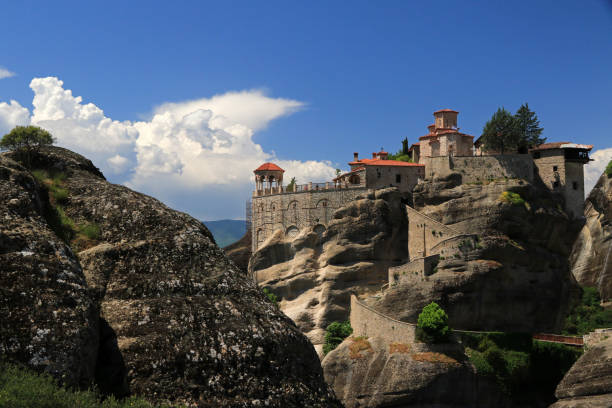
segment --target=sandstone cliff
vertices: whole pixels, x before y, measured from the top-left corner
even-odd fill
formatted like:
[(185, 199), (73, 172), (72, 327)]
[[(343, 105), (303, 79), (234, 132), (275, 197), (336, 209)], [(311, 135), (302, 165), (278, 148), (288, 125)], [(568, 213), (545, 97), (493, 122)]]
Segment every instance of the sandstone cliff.
[(83, 238), (78, 233), (69, 242), (81, 251), (75, 257), (49, 228), (43, 213), (46, 201), (31, 176), (5, 154), (0, 157), (0, 177), (4, 194), (0, 199), (6, 216), (0, 221), (1, 311), (0, 351), (4, 357), (47, 370), (74, 383), (91, 380), (95, 370), (101, 389), (119, 394), (129, 391), (155, 401), (166, 400), (213, 407), (258, 406), (298, 406), (327, 407), (337, 403), (324, 382), (315, 350), (294, 324), (266, 299), (261, 290), (224, 255), (202, 223), (185, 214), (171, 210), (156, 200), (121, 186), (108, 183), (94, 166), (83, 157), (60, 148), (48, 148), (32, 160), (35, 166), (63, 174), (61, 187), (69, 192), (61, 207), (76, 232), (86, 225), (99, 231)]
[(390, 343), (379, 337), (362, 338), (350, 337), (324, 358), (323, 365), (326, 379), (347, 408), (405, 407), (470, 408), (508, 407), (507, 397), (499, 391), (493, 381), (477, 376), (461, 347), (456, 344), (438, 345)]
[(589, 195), (586, 200), (584, 213), (586, 220), (585, 224), (574, 246), (570, 259), (574, 276), (581, 285), (597, 287), (603, 300), (608, 302), (612, 297), (612, 178), (603, 174)]
[(247, 231), (243, 237), (239, 240), (223, 248), (224, 251), (227, 257), (235, 263), (241, 269), (246, 272), (248, 268), (248, 265), (251, 254), (251, 241), (252, 243), (251, 231)]
[(612, 337), (599, 343), (589, 348), (572, 367), (558, 386), (555, 395), (560, 400), (554, 404), (549, 408), (576, 408), (580, 407), (589, 408), (608, 408), (612, 406)]
[[(379, 300), (371, 300), (370, 304), (383, 313), (400, 320), (414, 323), (423, 307), (432, 301), (438, 302), (448, 313), (450, 325), (455, 328), (470, 330), (493, 330), (527, 332), (552, 331), (560, 328), (567, 313), (570, 300), (579, 295), (579, 289), (570, 272), (567, 260), (578, 227), (560, 210), (562, 203), (542, 189), (521, 180), (500, 180), (485, 184), (460, 184), (456, 174), (445, 178), (426, 182), (418, 185), (413, 193), (415, 209), (461, 233), (474, 234), (471, 239), (467, 236), (456, 244), (460, 248), (442, 253), (435, 273), (406, 285), (391, 286)], [(507, 202), (500, 197), (506, 190), (517, 194), (525, 201)]]
[(357, 199), (334, 213), (334, 218), (321, 236), (312, 231), (304, 231), (295, 238), (286, 238), (280, 230), (266, 241), (263, 246), (252, 256), (249, 268), (261, 286), (268, 288), (279, 297), (281, 310), (294, 320), (321, 353), (325, 329), (332, 321), (343, 321), (349, 317), (350, 292), (365, 294), (376, 293), (387, 280), (387, 268), (407, 257), (407, 230), (406, 217), (401, 195), (396, 189), (386, 189)]

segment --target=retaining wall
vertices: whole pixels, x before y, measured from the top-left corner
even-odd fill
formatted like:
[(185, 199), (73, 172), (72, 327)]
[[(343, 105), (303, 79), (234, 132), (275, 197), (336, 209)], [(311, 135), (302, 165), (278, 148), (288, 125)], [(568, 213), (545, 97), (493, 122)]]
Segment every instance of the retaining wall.
[(438, 254), (443, 257), (446, 258), (454, 257), (456, 255), (462, 255), (463, 251), (474, 249), (478, 244), (478, 236), (475, 234), (460, 234), (441, 241), (431, 248), (431, 253)]
[(449, 163), (451, 171), (461, 174), (463, 183), (469, 183), (480, 182), (502, 178), (513, 178), (524, 179), (532, 182), (534, 175), (534, 162), (530, 155), (526, 154), (514, 154), (510, 155), (473, 156), (469, 157), (450, 157)]
[(416, 326), (390, 318), (380, 313), (360, 302), (355, 295), (351, 295), (351, 303), (350, 322), (353, 329), (353, 336), (358, 337), (379, 337), (388, 342), (411, 343), (415, 341)]
[(389, 268), (388, 279), (390, 285), (395, 284), (400, 285), (407, 284), (424, 279), (424, 277), (433, 274), (436, 267), (439, 261), (439, 255), (435, 254), (424, 258), (418, 258), (405, 264), (398, 266)]
[(408, 235), (408, 249), (410, 261), (435, 253), (431, 249), (442, 241), (459, 234), (459, 232), (419, 212), (406, 205), (406, 210), (409, 224)]

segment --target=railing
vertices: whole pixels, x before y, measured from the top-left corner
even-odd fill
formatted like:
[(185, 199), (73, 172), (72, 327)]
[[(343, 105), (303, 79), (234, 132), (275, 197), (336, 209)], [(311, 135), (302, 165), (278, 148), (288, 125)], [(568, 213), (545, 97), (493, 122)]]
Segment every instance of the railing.
[(534, 334), (532, 339), (548, 342), (560, 343), (568, 345), (578, 346), (582, 347), (584, 344), (583, 338), (581, 337), (567, 336), (563, 335), (549, 334), (539, 333), (541, 334)]
[(312, 183), (297, 185), (280, 187), (268, 188), (261, 190), (256, 190), (252, 192), (254, 197), (271, 195), (289, 193), (296, 193), (312, 191), (344, 190), (349, 189), (364, 188), (364, 186), (357, 184), (345, 184), (329, 182), (323, 183)]

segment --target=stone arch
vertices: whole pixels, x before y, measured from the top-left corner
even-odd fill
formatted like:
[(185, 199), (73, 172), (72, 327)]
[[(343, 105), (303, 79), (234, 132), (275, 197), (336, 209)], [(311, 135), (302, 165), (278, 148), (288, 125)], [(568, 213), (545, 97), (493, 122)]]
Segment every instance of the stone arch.
[(316, 205), (317, 208), (325, 207), (329, 207), (329, 199), (325, 198), (323, 198), (318, 201)]
[(297, 225), (299, 224), (300, 218), (299, 216), (300, 214), (299, 202), (296, 200), (292, 200), (288, 205), (286, 215), (286, 222), (291, 223)]
[(318, 224), (314, 226), (313, 230), (320, 238), (326, 230), (325, 226), (321, 224)]
[(294, 238), (298, 235), (299, 231), (299, 229), (294, 225), (292, 225), (288, 227), (285, 232), (285, 236), (289, 238)]

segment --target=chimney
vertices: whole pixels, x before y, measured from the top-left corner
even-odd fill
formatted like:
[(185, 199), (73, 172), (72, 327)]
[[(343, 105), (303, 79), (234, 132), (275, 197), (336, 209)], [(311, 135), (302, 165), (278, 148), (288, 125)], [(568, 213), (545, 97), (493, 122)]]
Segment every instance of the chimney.
[(372, 158), (375, 159), (377, 158), (377, 156), (376, 152), (372, 152)]
[(354, 161), (359, 161), (358, 156), (358, 152), (354, 152), (353, 155), (354, 153)]

